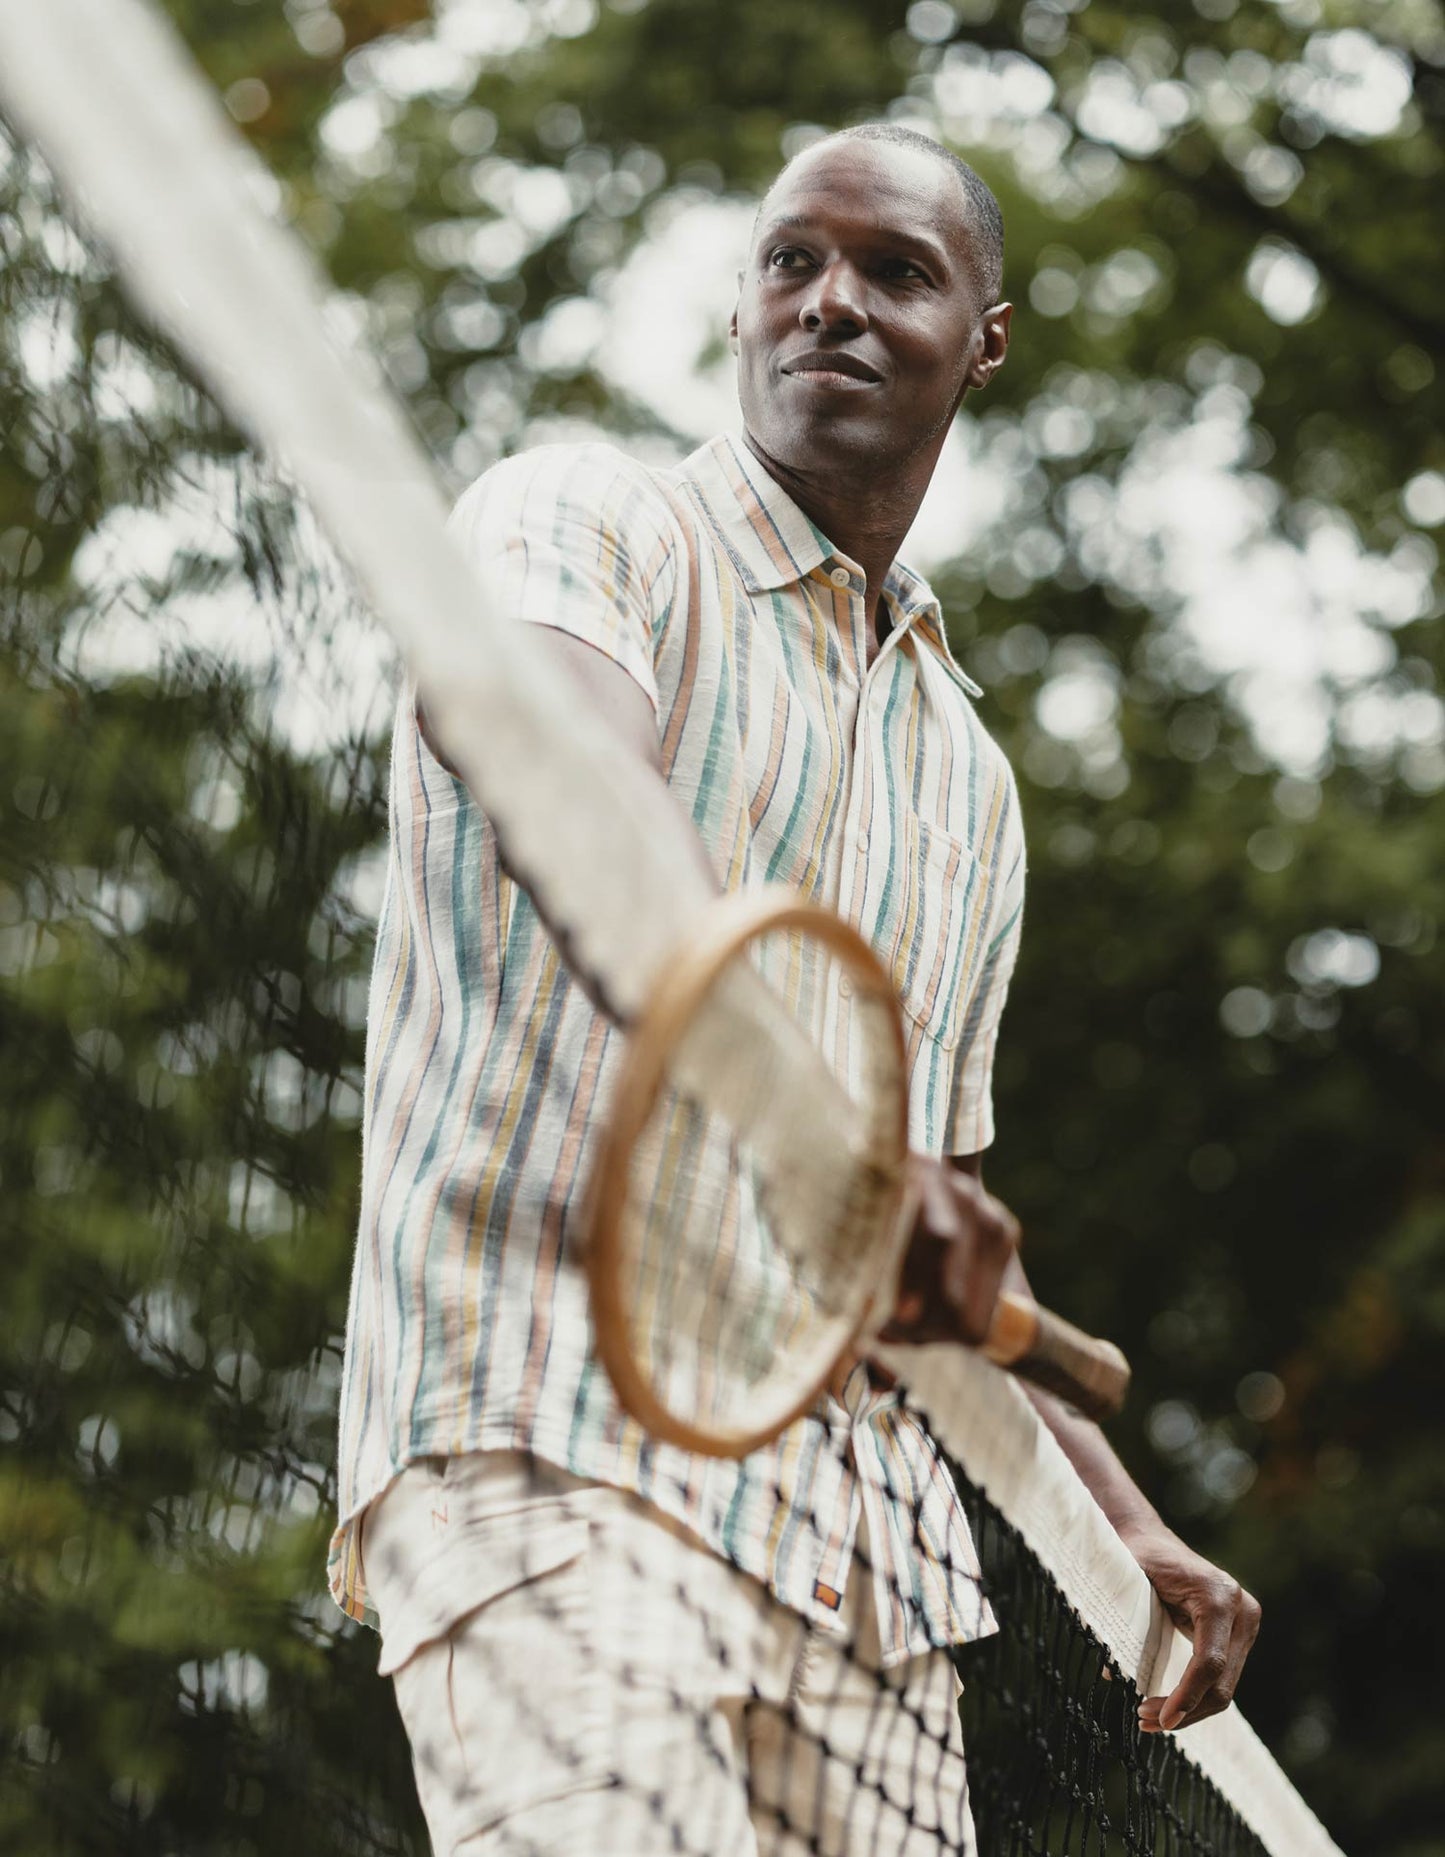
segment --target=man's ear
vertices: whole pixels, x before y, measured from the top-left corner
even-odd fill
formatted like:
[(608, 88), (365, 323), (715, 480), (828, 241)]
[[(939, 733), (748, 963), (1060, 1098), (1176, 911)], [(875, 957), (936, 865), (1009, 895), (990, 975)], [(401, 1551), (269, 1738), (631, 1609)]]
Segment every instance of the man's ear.
[(966, 378), (966, 387), (980, 389), (986, 386), (1006, 358), (1014, 305), (1005, 302), (988, 309), (982, 317), (975, 337)]
[[(735, 302), (730, 318), (728, 333), (730, 351), (736, 356), (739, 351), (738, 322), (738, 306)], [(740, 271), (738, 281), (740, 294), (743, 280), (743, 275)]]

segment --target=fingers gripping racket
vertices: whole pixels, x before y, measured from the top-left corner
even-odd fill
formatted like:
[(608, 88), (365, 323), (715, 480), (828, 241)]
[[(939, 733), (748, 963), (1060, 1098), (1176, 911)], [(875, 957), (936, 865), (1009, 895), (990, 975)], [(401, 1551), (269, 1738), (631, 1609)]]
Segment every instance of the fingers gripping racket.
[[(752, 891), (716, 903), (699, 937), (666, 963), (631, 1031), (593, 1178), (587, 1263), (598, 1352), (624, 1408), (658, 1438), (709, 1455), (740, 1457), (771, 1440), (811, 1406), (869, 1344), (890, 1314), (914, 1212), (906, 1189), (908, 1068), (902, 1018), (890, 976), (866, 941), (842, 919), (789, 893)], [(851, 1126), (834, 1144), (827, 1206), (809, 1202), (816, 1175), (790, 1148), (790, 1130), (807, 1139), (794, 1097), (796, 1072), (766, 1075), (740, 1042), (738, 1058), (749, 1063), (746, 1130), (723, 1124), (688, 1087), (697, 1054), (681, 1059), (701, 1013), (717, 1025), (716, 995), (744, 964), (756, 967), (807, 1029), (841, 1025), (828, 1056), (856, 1111)], [(1123, 1355), (1025, 1298), (1002, 1295), (983, 1353), (1099, 1418), (1119, 1409), (1130, 1375)], [(720, 1101), (717, 1072), (735, 1057), (714, 1037), (709, 1097)]]

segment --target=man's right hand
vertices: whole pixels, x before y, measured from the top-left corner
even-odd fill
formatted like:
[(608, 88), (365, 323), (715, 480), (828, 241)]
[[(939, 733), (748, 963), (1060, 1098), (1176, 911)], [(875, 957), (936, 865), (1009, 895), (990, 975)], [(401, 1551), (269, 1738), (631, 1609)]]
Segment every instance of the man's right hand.
[(978, 1174), (976, 1157), (954, 1161), (913, 1154), (909, 1155), (907, 1190), (915, 1209), (913, 1230), (903, 1259), (894, 1311), (882, 1332), (883, 1340), (914, 1345), (938, 1341), (959, 1341), (976, 1346), (986, 1338), (1001, 1287), (1015, 1273), (1020, 1227), (1008, 1208), (986, 1191)]

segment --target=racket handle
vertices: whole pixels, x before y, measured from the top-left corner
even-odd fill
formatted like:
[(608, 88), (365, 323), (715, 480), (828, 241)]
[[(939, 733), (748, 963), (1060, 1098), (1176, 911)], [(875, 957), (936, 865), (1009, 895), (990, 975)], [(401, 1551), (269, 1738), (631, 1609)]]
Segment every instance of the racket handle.
[(1100, 1419), (1116, 1414), (1123, 1405), (1130, 1378), (1130, 1366), (1120, 1350), (1112, 1343), (1091, 1336), (1030, 1299), (1002, 1291), (982, 1351), (991, 1360), (1070, 1403), (1089, 1418)]

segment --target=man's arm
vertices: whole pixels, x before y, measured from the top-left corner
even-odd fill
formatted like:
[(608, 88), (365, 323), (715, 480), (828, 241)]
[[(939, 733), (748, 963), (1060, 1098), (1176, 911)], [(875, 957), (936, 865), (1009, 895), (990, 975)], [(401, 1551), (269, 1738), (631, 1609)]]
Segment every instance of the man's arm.
[[(601, 650), (559, 629), (537, 626), (536, 634), (559, 679), (576, 686), (576, 701), (596, 714), (616, 736), (622, 777), (635, 823), (668, 855), (676, 871), (676, 881), (703, 901), (719, 893), (719, 884), (690, 817), (683, 810), (667, 784), (662, 771), (655, 713), (648, 695), (628, 672)], [(430, 730), (425, 713), (418, 704), (418, 722), (430, 750), (453, 772)], [(565, 939), (547, 922), (565, 958), (567, 954)], [(544, 920), (548, 920), (541, 904), (532, 898)]]
[[(1140, 1726), (1147, 1732), (1179, 1729), (1223, 1710), (1232, 1699), (1242, 1668), (1259, 1630), (1261, 1612), (1258, 1602), (1231, 1576), (1191, 1550), (1165, 1523), (1140, 1491), (1098, 1427), (1048, 1393), (1021, 1382), (1026, 1393), (1081, 1478), (1151, 1582), (1168, 1614), (1193, 1643), (1193, 1655), (1171, 1695), (1145, 1698), (1139, 1709)], [(1004, 1272), (1002, 1286), (1030, 1293), (1025, 1272), (1014, 1250)], [(954, 1172), (982, 1187), (980, 1155), (953, 1157)]]

